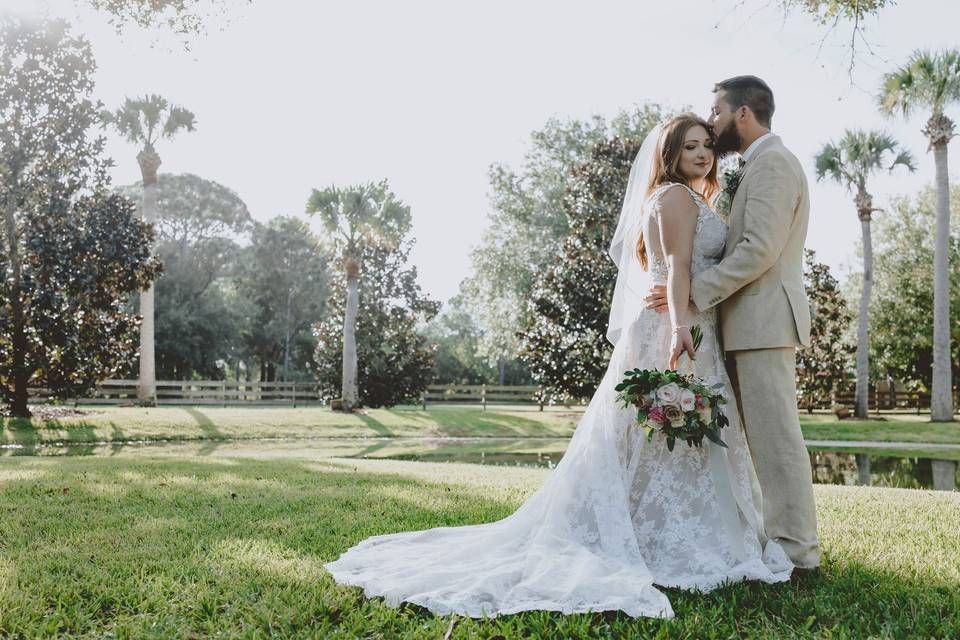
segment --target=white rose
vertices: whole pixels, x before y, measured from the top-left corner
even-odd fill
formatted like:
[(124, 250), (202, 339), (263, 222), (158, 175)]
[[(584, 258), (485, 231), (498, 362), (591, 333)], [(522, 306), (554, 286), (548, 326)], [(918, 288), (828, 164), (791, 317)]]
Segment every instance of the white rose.
[(658, 399), (665, 405), (675, 405), (680, 395), (680, 387), (675, 383), (670, 383), (661, 387), (657, 391)]
[(686, 412), (694, 410), (696, 403), (696, 397), (694, 393), (688, 389), (684, 389), (680, 391), (679, 400), (679, 405), (682, 410)]

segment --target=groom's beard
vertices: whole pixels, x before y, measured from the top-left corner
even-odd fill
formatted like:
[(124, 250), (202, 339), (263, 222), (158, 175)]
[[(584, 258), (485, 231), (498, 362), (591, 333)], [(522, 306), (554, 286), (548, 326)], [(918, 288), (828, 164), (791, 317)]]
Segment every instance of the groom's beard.
[(714, 148), (715, 153), (719, 156), (722, 157), (734, 152), (738, 152), (741, 147), (742, 142), (742, 138), (736, 128), (735, 123), (731, 120), (725, 128), (717, 133)]

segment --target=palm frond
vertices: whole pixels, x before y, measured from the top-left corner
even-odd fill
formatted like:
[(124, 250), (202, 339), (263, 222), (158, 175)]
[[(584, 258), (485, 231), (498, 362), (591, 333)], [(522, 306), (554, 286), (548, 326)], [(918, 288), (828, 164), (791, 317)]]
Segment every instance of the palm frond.
[[(891, 171), (898, 166), (905, 166), (911, 171), (915, 170), (912, 155), (906, 149), (901, 149), (899, 143), (888, 133), (880, 131), (846, 130), (838, 143), (831, 142), (825, 145), (815, 158), (816, 171), (818, 180), (829, 177), (849, 190), (865, 190), (867, 180), (871, 174), (884, 169)], [(893, 161), (888, 165), (887, 161), (893, 155)]]
[(120, 134), (133, 143), (142, 145), (146, 148), (152, 148), (160, 136), (171, 138), (179, 129), (194, 130), (195, 120), (193, 113), (181, 107), (172, 105), (162, 96), (155, 94), (149, 94), (136, 98), (126, 98), (121, 107), (111, 113), (105, 113), (102, 118), (104, 123), (114, 126)]
[(898, 114), (907, 117), (917, 109), (926, 108), (936, 114), (942, 113), (943, 109), (952, 103), (960, 101), (960, 52), (956, 49), (947, 49), (936, 53), (924, 50), (916, 50), (904, 65), (883, 76), (878, 101), (881, 112), (889, 116)]
[(195, 115), (190, 111), (182, 107), (171, 105), (169, 109), (168, 116), (163, 129), (163, 135), (167, 138), (172, 138), (179, 130), (184, 129), (189, 132), (194, 131), (195, 125)]
[(828, 176), (839, 182), (844, 178), (841, 172), (842, 162), (839, 149), (832, 143), (827, 143), (815, 157), (815, 167), (818, 182)]
[(915, 172), (917, 168), (913, 155), (907, 150), (902, 150), (894, 159), (889, 168), (891, 172), (898, 166), (904, 166), (911, 172)]

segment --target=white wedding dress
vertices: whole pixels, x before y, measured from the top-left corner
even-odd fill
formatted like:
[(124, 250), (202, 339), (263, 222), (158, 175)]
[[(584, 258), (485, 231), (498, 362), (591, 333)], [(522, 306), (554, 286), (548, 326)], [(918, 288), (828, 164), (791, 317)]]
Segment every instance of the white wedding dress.
[[(699, 324), (704, 336), (691, 369), (709, 384), (724, 383), (730, 424), (721, 431), (727, 450), (705, 440), (703, 448), (691, 448), (680, 440), (671, 453), (659, 433), (649, 442), (635, 423), (635, 412), (617, 404), (615, 387), (628, 369), (667, 367), (671, 334), (669, 316), (635, 305), (639, 312), (624, 327), (601, 383), (579, 423), (564, 456), (541, 488), (510, 516), (493, 523), (381, 535), (364, 540), (325, 566), (339, 583), (363, 587), (366, 596), (382, 596), (390, 606), (410, 601), (440, 614), (454, 613), (476, 617), (536, 610), (575, 612), (621, 610), (632, 616), (673, 617), (670, 601), (658, 586), (708, 591), (725, 583), (749, 579), (772, 583), (788, 580), (793, 566), (777, 542), (767, 541), (758, 523), (762, 523), (758, 484), (717, 339), (716, 311), (690, 315), (690, 325)], [(699, 208), (692, 263), (693, 274), (718, 262), (724, 249), (727, 223), (688, 188)], [(666, 269), (659, 243), (659, 200), (664, 191), (684, 185), (661, 185), (644, 203), (642, 221), (653, 282), (666, 282)]]

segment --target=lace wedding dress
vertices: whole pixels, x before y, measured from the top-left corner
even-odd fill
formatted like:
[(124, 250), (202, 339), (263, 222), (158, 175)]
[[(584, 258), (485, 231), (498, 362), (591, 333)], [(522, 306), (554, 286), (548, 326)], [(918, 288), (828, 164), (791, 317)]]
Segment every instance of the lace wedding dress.
[[(670, 601), (658, 586), (708, 591), (724, 583), (748, 579), (772, 583), (788, 580), (793, 565), (776, 542), (767, 541), (762, 531), (758, 484), (718, 343), (715, 310), (690, 315), (690, 325), (699, 324), (704, 336), (691, 369), (709, 384), (724, 383), (730, 424), (721, 431), (727, 450), (705, 440), (703, 448), (691, 448), (679, 440), (671, 453), (661, 435), (647, 442), (645, 432), (635, 425), (635, 412), (616, 403), (615, 387), (627, 369), (667, 367), (671, 333), (668, 315), (638, 307), (638, 313), (624, 328), (601, 383), (579, 423), (563, 457), (544, 485), (510, 516), (494, 523), (380, 535), (364, 540), (325, 566), (339, 583), (363, 587), (367, 596), (382, 596), (390, 606), (410, 601), (440, 614), (456, 613), (473, 617), (492, 616), (528, 610), (552, 610), (568, 613), (619, 609), (632, 616), (673, 617)], [(691, 269), (695, 274), (719, 261), (724, 247), (727, 223), (689, 188), (699, 210)], [(645, 202), (642, 219), (652, 280), (665, 283), (667, 273), (659, 241), (659, 201), (665, 190), (685, 185), (661, 185)]]

